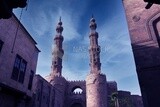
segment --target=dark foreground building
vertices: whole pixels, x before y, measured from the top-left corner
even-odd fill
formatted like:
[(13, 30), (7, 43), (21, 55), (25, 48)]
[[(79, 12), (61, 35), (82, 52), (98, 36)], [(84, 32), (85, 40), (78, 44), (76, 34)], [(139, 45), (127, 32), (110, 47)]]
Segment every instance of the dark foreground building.
[(142, 0), (123, 0), (124, 6), (126, 13), (128, 24), (131, 41), (134, 56), (135, 60), (137, 73), (142, 94), (144, 105), (146, 107), (160, 107), (160, 103), (159, 99), (160, 93), (160, 47), (160, 6), (158, 5), (153, 5), (149, 10), (145, 9), (146, 3)]

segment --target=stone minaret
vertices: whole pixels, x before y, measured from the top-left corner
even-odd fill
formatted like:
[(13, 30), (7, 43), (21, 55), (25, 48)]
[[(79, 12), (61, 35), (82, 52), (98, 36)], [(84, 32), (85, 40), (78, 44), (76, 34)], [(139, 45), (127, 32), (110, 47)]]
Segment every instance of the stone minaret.
[(52, 75), (57, 76), (61, 76), (62, 70), (62, 59), (64, 52), (62, 48), (63, 37), (62, 34), (63, 29), (61, 19), (60, 17), (57, 27), (56, 26), (56, 31), (57, 33), (54, 39), (54, 44), (55, 42), (54, 48), (52, 54), (53, 57), (52, 62)]
[(98, 33), (96, 31), (97, 25), (94, 18), (92, 16), (92, 19), (90, 21), (90, 30), (91, 28), (89, 39), (90, 37), (90, 48), (89, 46), (90, 61), (91, 73), (97, 73), (95, 74), (100, 73), (101, 64), (100, 61), (100, 46), (98, 44)]
[(89, 34), (90, 42), (90, 46), (89, 50), (90, 58), (90, 64), (91, 70), (88, 76), (87, 75), (86, 84), (86, 95), (87, 103), (87, 107), (107, 107), (107, 85), (106, 76), (102, 74), (101, 73), (100, 53), (100, 46), (98, 44), (98, 33), (96, 31), (97, 25), (94, 18), (92, 17), (90, 21), (90, 36)]
[(62, 48), (63, 39), (64, 39), (62, 35), (63, 28), (62, 25), (61, 18), (60, 18), (57, 26), (56, 29), (57, 34), (56, 35), (54, 39), (54, 43), (55, 43), (52, 54), (53, 57), (52, 62), (51, 73), (49, 81), (54, 88), (56, 89), (55, 92), (55, 96), (59, 96), (57, 97), (55, 97), (55, 103), (51, 106), (56, 107), (64, 107), (65, 95), (66, 85), (66, 81), (64, 77), (62, 75), (62, 59), (64, 52)]

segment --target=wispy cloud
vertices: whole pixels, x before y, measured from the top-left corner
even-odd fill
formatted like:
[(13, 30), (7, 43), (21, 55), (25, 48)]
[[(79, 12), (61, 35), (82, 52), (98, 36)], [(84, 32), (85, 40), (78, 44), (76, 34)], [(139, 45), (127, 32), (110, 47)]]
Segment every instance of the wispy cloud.
[[(56, 15), (52, 16), (56, 18), (54, 19), (59, 19), (60, 15), (62, 18), (63, 26), (64, 28), (63, 35), (65, 39), (65, 41), (69, 41), (73, 39), (78, 38), (80, 35), (77, 31), (76, 27), (77, 29), (76, 25), (77, 27), (76, 23), (73, 23), (72, 18), (74, 17), (71, 17), (71, 13), (67, 11), (65, 11), (60, 8), (59, 7), (58, 14), (55, 16)], [(55, 25), (57, 25), (56, 23)], [(57, 21), (58, 23), (58, 20)]]
[(83, 72), (88, 72), (84, 70), (84, 71), (80, 69), (78, 70), (79, 69), (75, 70), (71, 69), (67, 67), (66, 69), (64, 66), (63, 70), (63, 74), (67, 80), (85, 80), (86, 75), (87, 74)]

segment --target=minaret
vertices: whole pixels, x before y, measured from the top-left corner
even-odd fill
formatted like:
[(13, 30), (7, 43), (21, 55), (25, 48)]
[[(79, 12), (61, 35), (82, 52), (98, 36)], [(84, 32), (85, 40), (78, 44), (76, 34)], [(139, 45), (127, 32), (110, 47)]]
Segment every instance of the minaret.
[(53, 87), (57, 90), (59, 91), (55, 91), (55, 95), (57, 95), (59, 96), (54, 98), (55, 101), (53, 105), (51, 106), (56, 107), (64, 107), (65, 96), (66, 86), (67, 83), (65, 79), (62, 75), (62, 58), (64, 54), (64, 52), (62, 48), (63, 47), (62, 44), (64, 39), (62, 35), (63, 28), (62, 25), (61, 19), (60, 17), (58, 24), (56, 28), (56, 32), (57, 32), (54, 39), (54, 47), (52, 53), (52, 65), (51, 69), (52, 69), (50, 76), (49, 75), (47, 79)]
[(103, 74), (101, 74), (101, 70), (100, 55), (100, 46), (98, 44), (98, 33), (96, 31), (97, 25), (94, 18), (92, 17), (90, 21), (90, 28), (91, 30), (89, 35), (90, 41), (90, 46), (89, 50), (90, 58), (90, 65), (91, 69), (89, 74), (87, 75), (86, 82), (86, 97), (87, 107), (107, 107), (107, 83), (106, 76)]
[(61, 16), (58, 23), (58, 24), (56, 28), (56, 31), (57, 33), (54, 39), (54, 44), (55, 42), (54, 47), (52, 54), (52, 75), (57, 76), (61, 76), (62, 70), (62, 58), (64, 54), (64, 52), (62, 48), (63, 39), (64, 39), (62, 35), (63, 27), (62, 28)]
[(97, 25), (94, 18), (93, 19), (93, 15), (90, 21), (90, 36), (89, 34), (90, 42), (89, 52), (90, 56), (90, 63), (91, 71), (89, 72), (93, 73), (97, 73), (96, 74), (100, 73), (101, 66), (100, 59), (100, 46), (98, 44), (98, 33), (96, 31)]

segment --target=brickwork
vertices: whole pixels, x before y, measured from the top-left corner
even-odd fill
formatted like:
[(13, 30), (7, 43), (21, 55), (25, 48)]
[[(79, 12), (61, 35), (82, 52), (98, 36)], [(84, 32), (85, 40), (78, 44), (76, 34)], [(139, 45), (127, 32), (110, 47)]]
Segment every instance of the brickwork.
[[(133, 107), (132, 103), (131, 94), (130, 92), (126, 91), (118, 91), (118, 97), (119, 107)], [(135, 105), (135, 107), (136, 107), (136, 106)], [(142, 107), (143, 107), (143, 106), (142, 105)]]
[(34, 106), (37, 107), (48, 107), (49, 103), (50, 103), (50, 99), (48, 99), (50, 94), (51, 94), (51, 87), (52, 89), (51, 85), (52, 84), (50, 84), (39, 75), (35, 75), (34, 80), (33, 86), (34, 98), (34, 102), (35, 102)]
[(86, 92), (87, 90), (86, 94), (87, 92), (86, 98), (87, 96), (86, 100), (87, 98), (87, 107), (107, 107), (107, 91), (106, 80), (106, 76), (101, 74), (90, 74), (87, 76), (86, 83)]
[(55, 101), (56, 105), (59, 105), (57, 106), (56, 107), (60, 106), (58, 107), (62, 107), (65, 106), (64, 102), (65, 102), (66, 88), (67, 83), (65, 79), (66, 78), (59, 76), (61, 77), (57, 76), (53, 78), (53, 80), (49, 83), (51, 83), (54, 88), (55, 86), (56, 91), (55, 89), (55, 96), (56, 94)]
[(131, 98), (133, 106), (134, 107), (143, 107), (143, 104), (142, 97), (138, 95), (132, 95)]
[[(85, 86), (86, 82), (84, 81), (68, 81), (67, 90), (67, 91), (66, 97), (65, 104), (69, 105), (66, 107), (71, 107), (73, 104), (78, 103), (82, 105), (84, 106), (82, 107), (86, 107), (86, 84)], [(81, 92), (77, 93), (79, 92), (74, 92), (75, 88), (76, 90), (77, 88), (82, 89), (82, 92)]]

